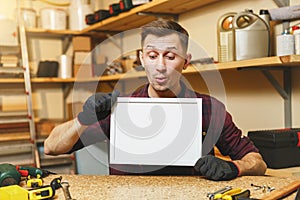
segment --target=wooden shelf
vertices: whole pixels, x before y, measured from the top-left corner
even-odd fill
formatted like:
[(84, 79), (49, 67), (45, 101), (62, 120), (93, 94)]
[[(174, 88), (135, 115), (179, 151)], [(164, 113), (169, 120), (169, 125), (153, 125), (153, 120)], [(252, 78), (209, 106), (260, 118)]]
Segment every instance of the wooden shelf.
[(32, 37), (45, 38), (49, 38), (70, 39), (72, 36), (87, 35), (98, 38), (107, 38), (107, 33), (111, 33), (110, 34), (137, 28), (149, 22), (154, 20), (156, 17), (153, 15), (139, 15), (139, 13), (145, 13), (162, 14), (178, 15), (185, 12), (216, 2), (221, 0), (162, 0), (161, 0), (153, 0), (152, 2), (133, 8), (126, 12), (121, 13), (117, 16), (113, 16), (100, 22), (94, 24), (80, 31), (70, 30), (48, 30), (37, 28), (30, 28), (25, 30), (27, 34)]
[(1, 133), (0, 136), (1, 136), (0, 138), (0, 142), (4, 142), (17, 141), (22, 141), (27, 140), (25, 141), (30, 141), (30, 133), (28, 132), (18, 132), (14, 133)]
[(30, 35), (31, 36), (36, 36), (53, 37), (64, 37), (66, 35), (79, 35), (83, 33), (80, 31), (64, 30), (50, 30), (35, 28), (29, 28), (31, 29), (26, 29), (26, 33)]
[(146, 15), (139, 15), (139, 13), (146, 12), (148, 13), (159, 14), (163, 13), (166, 14), (178, 15), (200, 7), (216, 2), (221, 0), (200, 0), (202, 1), (196, 0), (153, 0), (152, 2), (136, 7), (127, 12), (121, 13), (119, 15), (111, 17), (86, 28), (81, 32), (86, 33), (92, 31), (123, 31), (139, 27), (144, 24), (154, 20), (156, 16)]
[(234, 69), (238, 69), (252, 67), (299, 67), (300, 63), (300, 55), (289, 55), (287, 56), (277, 56), (260, 58), (245, 60), (235, 61), (222, 63), (206, 65), (203, 65), (198, 69), (202, 71), (213, 70), (217, 70)]
[(67, 37), (80, 36), (88, 35), (89, 36), (100, 38), (105, 38), (107, 37), (105, 33), (97, 32), (76, 31), (74, 30), (51, 30), (36, 28), (29, 28), (31, 29), (26, 29), (26, 33), (30, 36), (32, 37), (47, 38), (63, 39)]
[(47, 30), (36, 28), (26, 29), (27, 34), (31, 36), (37, 37), (58, 38), (63, 38), (70, 35), (72, 36), (81, 35), (92, 35), (97, 34), (97, 37), (104, 37), (106, 32), (118, 32), (140, 27), (142, 25), (151, 21), (155, 19), (155, 15), (139, 15), (139, 13), (144, 13), (163, 14), (178, 15), (189, 11), (221, 0), (163, 0), (153, 0), (149, 3), (145, 4), (135, 7), (130, 10), (126, 12), (121, 13), (117, 16), (113, 16), (102, 21), (94, 24), (80, 31), (68, 30)]

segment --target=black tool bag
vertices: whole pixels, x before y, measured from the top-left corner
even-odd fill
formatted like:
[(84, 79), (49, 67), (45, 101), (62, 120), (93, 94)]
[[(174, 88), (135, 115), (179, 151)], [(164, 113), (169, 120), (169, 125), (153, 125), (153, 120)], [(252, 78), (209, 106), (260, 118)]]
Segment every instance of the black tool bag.
[(249, 138), (253, 141), (255, 145), (259, 150), (268, 167), (276, 169), (289, 167), (300, 166), (300, 128), (296, 128), (292, 129), (283, 129), (267, 130), (249, 131), (248, 134)]

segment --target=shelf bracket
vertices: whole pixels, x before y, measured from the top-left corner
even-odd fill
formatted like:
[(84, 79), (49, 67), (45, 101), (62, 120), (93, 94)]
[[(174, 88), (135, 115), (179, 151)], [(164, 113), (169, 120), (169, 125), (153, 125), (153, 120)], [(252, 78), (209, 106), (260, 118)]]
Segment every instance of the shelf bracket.
[(264, 69), (261, 70), (264, 75), (284, 100), (284, 123), (286, 128), (291, 128), (292, 126), (292, 113), (291, 94), (292, 92), (291, 69), (287, 67), (288, 68), (282, 68), (283, 74), (283, 85), (282, 87), (279, 83), (269, 71), (270, 70)]
[(64, 107), (63, 105), (64, 109), (63, 114), (64, 114), (64, 118), (66, 121), (68, 116), (68, 112), (67, 101), (66, 100), (70, 93), (72, 89), (73, 85), (74, 84), (70, 84), (66, 83), (65, 84), (64, 83), (62, 87), (63, 91), (63, 93)]
[(62, 43), (62, 54), (65, 54), (67, 51), (70, 45), (72, 40), (72, 36), (70, 35), (68, 35), (64, 37)]
[[(292, 100), (291, 96), (292, 92), (292, 78), (291, 71), (290, 67), (286, 66), (282, 66), (278, 67), (255, 67), (241, 68), (237, 70), (260, 70), (267, 79), (279, 94), (283, 99), (284, 101), (284, 122), (285, 128), (291, 128), (292, 126), (292, 106), (291, 102)], [(270, 72), (270, 70), (281, 70), (283, 73), (283, 84), (280, 84), (276, 78)]]
[(283, 74), (284, 78), (284, 89), (286, 92), (288, 96), (288, 98), (284, 100), (285, 120), (285, 127), (291, 128), (292, 126), (292, 103), (291, 105), (292, 97), (292, 77), (291, 70), (289, 67), (288, 70), (284, 70)]
[(276, 90), (281, 96), (284, 99), (288, 99), (288, 95), (284, 88), (282, 87), (281, 86), (271, 73), (267, 70), (264, 69), (262, 70), (261, 71), (268, 80)]
[(178, 14), (162, 13), (146, 12), (139, 12), (136, 14), (140, 15), (153, 16), (157, 18), (170, 17), (174, 19), (176, 21), (178, 21), (179, 17), (179, 16)]

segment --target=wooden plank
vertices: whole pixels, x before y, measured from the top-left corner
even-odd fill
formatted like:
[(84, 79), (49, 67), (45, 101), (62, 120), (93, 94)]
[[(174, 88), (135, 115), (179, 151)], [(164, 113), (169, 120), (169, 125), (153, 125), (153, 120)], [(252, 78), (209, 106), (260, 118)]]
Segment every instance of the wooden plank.
[(16, 132), (14, 133), (1, 133), (0, 136), (0, 142), (19, 141), (22, 140), (30, 140), (30, 133), (28, 132)]
[(266, 172), (266, 175), (270, 176), (281, 177), (288, 177), (295, 176), (300, 177), (300, 166), (298, 167), (294, 167), (278, 169), (272, 169), (268, 168)]
[(290, 195), (298, 189), (300, 188), (300, 180), (297, 180), (289, 184), (288, 185), (271, 192), (271, 193), (267, 195), (262, 198), (264, 200), (269, 200), (280, 199), (285, 198), (285, 197)]

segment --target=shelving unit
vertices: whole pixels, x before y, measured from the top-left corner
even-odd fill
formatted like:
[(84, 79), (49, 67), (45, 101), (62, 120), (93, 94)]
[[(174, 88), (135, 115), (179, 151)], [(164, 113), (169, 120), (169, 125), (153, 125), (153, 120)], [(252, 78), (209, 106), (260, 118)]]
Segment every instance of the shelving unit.
[(121, 13), (117, 16), (113, 16), (100, 22), (94, 24), (80, 31), (66, 30), (55, 30), (33, 29), (29, 29), (26, 31), (29, 36), (43, 38), (60, 38), (63, 42), (63, 54), (67, 50), (70, 44), (71, 40), (73, 36), (86, 35), (103, 39), (107, 38), (107, 35), (112, 35), (121, 31), (137, 28), (155, 19), (160, 16), (169, 16), (173, 18), (177, 18), (181, 14), (195, 9), (204, 6), (217, 2), (222, 0), (160, 0), (159, 0), (154, 0), (146, 4), (135, 7), (130, 10), (126, 12)]

